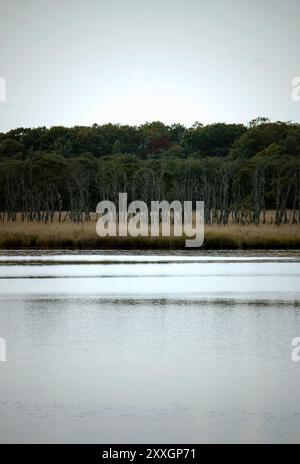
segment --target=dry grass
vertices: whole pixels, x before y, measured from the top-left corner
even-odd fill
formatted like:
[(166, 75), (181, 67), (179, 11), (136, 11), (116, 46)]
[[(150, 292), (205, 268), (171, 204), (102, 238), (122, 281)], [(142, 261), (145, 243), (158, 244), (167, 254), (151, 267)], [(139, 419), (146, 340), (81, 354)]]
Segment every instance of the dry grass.
[(106, 248), (180, 248), (185, 245), (182, 238), (162, 238), (140, 237), (136, 238), (128, 237), (124, 238), (116, 237), (99, 237), (96, 232), (96, 223), (93, 221), (82, 224), (75, 224), (70, 222), (60, 223), (56, 222), (51, 224), (21, 222), (0, 223), (0, 248), (4, 249), (27, 248), (39, 248), (43, 249), (54, 248), (76, 248), (81, 249)]
[(300, 249), (300, 225), (293, 225), (289, 224), (279, 226), (266, 224), (258, 226), (253, 225), (237, 226), (231, 225), (223, 227), (218, 227), (214, 226), (206, 228), (205, 236), (206, 248), (209, 249)]
[[(172, 237), (168, 238), (164, 237), (154, 238), (148, 237), (128, 238), (110, 237), (100, 238), (96, 232), (95, 222), (93, 221), (79, 225), (70, 222), (60, 223), (56, 222), (52, 224), (32, 223), (18, 221), (16, 222), (0, 223), (0, 248), (5, 249), (27, 248), (54, 249), (65, 248), (88, 249), (100, 248), (147, 249), (178, 249), (185, 248), (184, 238)], [(257, 226), (252, 225), (238, 226), (231, 225), (225, 226), (206, 226), (205, 231), (205, 241), (204, 248), (209, 250), (220, 249), (300, 249), (300, 225), (285, 225), (277, 226), (268, 224)]]

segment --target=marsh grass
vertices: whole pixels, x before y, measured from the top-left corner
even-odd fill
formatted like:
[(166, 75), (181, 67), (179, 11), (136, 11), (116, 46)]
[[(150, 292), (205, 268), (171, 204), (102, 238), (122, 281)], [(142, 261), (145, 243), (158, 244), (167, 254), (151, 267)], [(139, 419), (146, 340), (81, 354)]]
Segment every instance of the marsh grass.
[[(99, 237), (96, 232), (95, 220), (81, 224), (76, 224), (69, 222), (60, 223), (56, 221), (49, 224), (24, 222), (19, 221), (0, 223), (0, 248), (5, 249), (30, 248), (51, 249), (63, 249), (67, 248), (82, 249), (110, 248), (115, 249), (185, 249), (185, 241), (184, 237), (130, 237)], [(259, 226), (251, 225), (206, 226), (204, 248), (208, 250), (223, 249), (300, 249), (300, 225), (289, 224), (278, 226), (269, 224)]]

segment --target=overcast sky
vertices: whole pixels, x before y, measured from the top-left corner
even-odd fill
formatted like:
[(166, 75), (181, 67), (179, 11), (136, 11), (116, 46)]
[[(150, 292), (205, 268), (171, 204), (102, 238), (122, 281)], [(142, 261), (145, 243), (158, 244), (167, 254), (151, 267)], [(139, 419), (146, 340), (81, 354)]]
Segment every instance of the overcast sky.
[[(64, 125), (68, 126), (110, 122), (137, 124), (153, 120), (161, 120), (167, 123), (180, 122), (189, 125), (196, 121), (207, 123), (219, 121), (245, 123), (258, 116), (267, 116), (274, 120), (291, 120), (300, 122), (300, 102), (294, 102), (291, 97), (291, 80), (300, 74), (300, 0), (144, 0), (0, 0), (0, 75), (6, 82), (6, 101), (0, 101), (0, 131), (5, 131), (18, 127)], [(4, 82), (0, 78), (0, 100), (4, 93)]]

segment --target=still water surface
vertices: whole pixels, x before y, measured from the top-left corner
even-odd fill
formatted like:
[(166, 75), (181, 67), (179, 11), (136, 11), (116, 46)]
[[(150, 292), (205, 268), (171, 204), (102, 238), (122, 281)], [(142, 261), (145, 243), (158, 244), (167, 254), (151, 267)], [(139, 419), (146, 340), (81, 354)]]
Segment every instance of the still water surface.
[(122, 443), (300, 442), (300, 363), (291, 362), (292, 339), (300, 336), (300, 256), (294, 253), (205, 254), (183, 253), (156, 254), (91, 252), (87, 253), (20, 253), (3, 253), (0, 257), (0, 336), (7, 342), (7, 363), (0, 363), (0, 442), (37, 443), (53, 442)]

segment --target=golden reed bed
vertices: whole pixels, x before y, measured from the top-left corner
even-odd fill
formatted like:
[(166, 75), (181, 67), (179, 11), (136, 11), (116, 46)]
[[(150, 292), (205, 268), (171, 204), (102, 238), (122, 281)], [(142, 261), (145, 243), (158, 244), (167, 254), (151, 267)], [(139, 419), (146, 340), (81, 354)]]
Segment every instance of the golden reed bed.
[[(171, 237), (164, 237), (154, 238), (148, 237), (128, 238), (110, 237), (100, 238), (96, 232), (96, 224), (94, 220), (83, 224), (75, 224), (69, 221), (62, 223), (56, 222), (47, 224), (23, 222), (19, 220), (15, 222), (0, 222), (0, 249), (7, 249), (30, 248), (53, 249), (75, 248), (82, 249), (109, 248), (140, 249), (185, 249), (185, 238)], [(206, 226), (204, 248), (208, 250), (225, 249), (300, 249), (300, 225), (287, 224), (278, 226), (270, 224), (260, 225), (261, 226), (248, 225)]]

